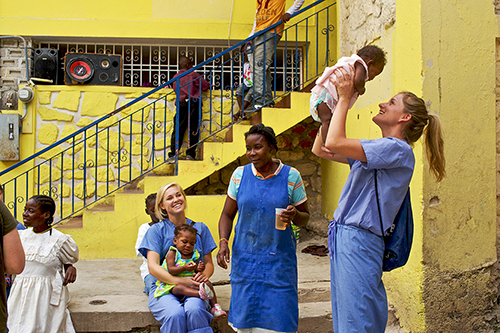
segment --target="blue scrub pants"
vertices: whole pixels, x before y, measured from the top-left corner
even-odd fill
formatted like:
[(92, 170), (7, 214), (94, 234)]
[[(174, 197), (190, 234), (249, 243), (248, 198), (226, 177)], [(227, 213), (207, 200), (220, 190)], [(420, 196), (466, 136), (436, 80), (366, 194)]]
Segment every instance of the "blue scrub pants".
[(382, 280), (382, 261), (384, 248), (383, 239), (367, 230), (348, 225), (330, 224), (329, 241), (331, 268), (331, 289), (333, 326), (334, 332), (347, 333), (384, 333), (386, 326), (388, 315), (387, 297)]
[(156, 320), (161, 323), (160, 333), (213, 333), (213, 329), (209, 326), (213, 316), (207, 310), (205, 301), (195, 297), (188, 297), (182, 302), (176, 297), (170, 294), (157, 298), (153, 297), (155, 288), (151, 288), (149, 296), (149, 308)]
[(149, 297), (149, 292), (150, 290), (156, 282), (158, 280), (150, 274), (149, 274), (144, 277), (144, 280), (145, 286), (144, 293), (146, 293)]

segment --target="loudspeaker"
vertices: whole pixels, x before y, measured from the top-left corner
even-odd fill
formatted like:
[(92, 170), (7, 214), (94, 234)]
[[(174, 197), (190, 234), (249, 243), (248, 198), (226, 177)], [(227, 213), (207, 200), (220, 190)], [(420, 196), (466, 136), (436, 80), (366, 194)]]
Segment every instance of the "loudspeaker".
[(65, 69), (65, 84), (68, 85), (77, 84), (100, 85), (121, 85), (121, 55), (95, 54), (68, 53), (64, 57)]
[(47, 83), (39, 81), (34, 82), (37, 84), (58, 84), (57, 80), (58, 74), (59, 55), (59, 51), (55, 49), (39, 48), (34, 50), (33, 66), (33, 70), (32, 77), (37, 78), (52, 80), (52, 83)]

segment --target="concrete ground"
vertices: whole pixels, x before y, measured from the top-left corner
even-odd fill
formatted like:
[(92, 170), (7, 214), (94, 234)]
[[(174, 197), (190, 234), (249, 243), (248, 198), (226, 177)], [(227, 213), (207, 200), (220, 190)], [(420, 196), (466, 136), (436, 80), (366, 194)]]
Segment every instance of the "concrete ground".
[[(147, 296), (143, 293), (144, 285), (139, 273), (140, 259), (109, 259), (80, 261), (75, 265), (77, 269), (77, 281), (69, 286), (71, 297), (69, 306), (76, 332), (159, 332), (159, 324), (149, 312), (147, 304)], [(326, 245), (326, 241), (310, 241), (299, 243), (298, 250), (299, 296), (299, 333), (332, 333), (331, 312), (329, 284), (329, 262), (328, 257), (320, 257), (299, 252), (308, 245)], [(231, 289), (229, 283), (229, 270), (224, 270), (217, 266), (211, 281), (215, 286), (218, 300), (224, 310), (228, 311)], [(397, 333), (402, 332), (391, 310), (386, 333)], [(222, 320), (213, 324), (214, 332), (227, 333), (232, 331)]]

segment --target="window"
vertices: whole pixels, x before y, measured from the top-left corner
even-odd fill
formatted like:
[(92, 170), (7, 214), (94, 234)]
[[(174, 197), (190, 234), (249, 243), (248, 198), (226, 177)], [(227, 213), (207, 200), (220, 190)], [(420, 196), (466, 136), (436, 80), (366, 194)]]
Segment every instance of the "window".
[[(59, 64), (59, 82), (64, 82), (64, 56), (67, 52), (74, 53), (85, 53), (114, 54), (121, 55), (122, 61), (122, 85), (133, 87), (156, 87), (170, 80), (179, 71), (178, 62), (179, 56), (186, 56), (192, 60), (194, 64), (198, 64), (228, 49), (228, 47), (204, 45), (150, 45), (128, 44), (96, 43), (46, 42), (37, 43), (37, 48), (47, 48), (58, 49), (61, 58)], [(290, 88), (292, 84), (299, 82), (302, 76), (302, 46), (297, 49), (279, 45), (276, 52), (276, 91), (283, 91), (285, 87)], [(226, 55), (221, 59), (217, 59), (213, 62), (203, 66), (203, 71), (214, 70), (212, 77), (212, 85), (214, 89), (223, 88), (228, 90), (231, 86), (236, 87), (239, 83), (242, 70), (241, 57), (236, 56), (240, 53), (235, 51)], [(221, 71), (220, 63), (224, 61)], [(234, 56), (234, 61), (228, 61)]]

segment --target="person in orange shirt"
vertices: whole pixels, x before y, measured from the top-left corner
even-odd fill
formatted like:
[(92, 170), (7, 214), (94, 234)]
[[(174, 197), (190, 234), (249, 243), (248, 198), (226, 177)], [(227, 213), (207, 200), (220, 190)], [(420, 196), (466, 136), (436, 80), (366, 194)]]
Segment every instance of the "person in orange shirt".
[(257, 0), (257, 9), (253, 29), (250, 35), (251, 36), (281, 21), (281, 24), (267, 32), (257, 37), (253, 41), (254, 49), (252, 54), (249, 54), (250, 69), (253, 74), (254, 86), (249, 92), (250, 96), (254, 101), (253, 110), (260, 109), (263, 105), (272, 104), (273, 97), (270, 66), (274, 55), (275, 49), (281, 38), (285, 23), (290, 20), (291, 16), (300, 9), (305, 0), (295, 0), (294, 4), (285, 12), (285, 8), (286, 0)]

